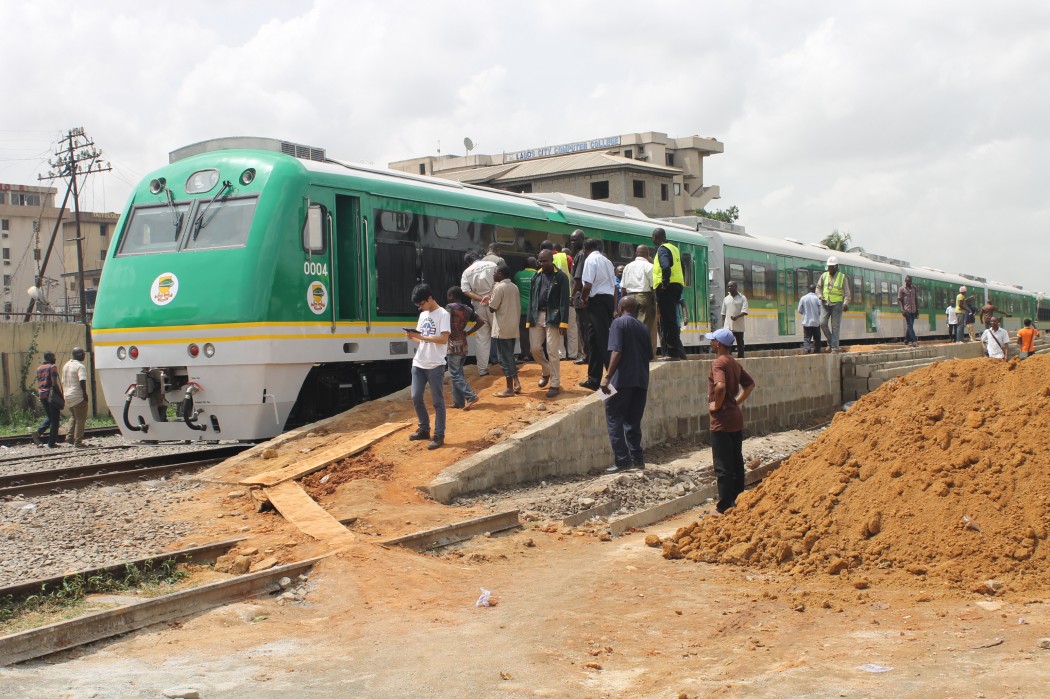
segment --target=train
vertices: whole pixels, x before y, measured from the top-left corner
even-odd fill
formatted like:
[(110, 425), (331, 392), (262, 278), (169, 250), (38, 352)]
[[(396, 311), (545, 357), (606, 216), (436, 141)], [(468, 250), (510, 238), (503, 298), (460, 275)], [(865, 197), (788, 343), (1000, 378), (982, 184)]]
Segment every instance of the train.
[[(685, 346), (701, 350), (731, 279), (751, 302), (745, 330), (748, 346), (799, 346), (802, 334), (795, 311), (798, 298), (823, 270), (829, 250), (793, 241), (759, 237), (710, 219), (650, 219), (636, 208), (554, 193), (520, 194), (335, 160), (322, 149), (274, 139), (235, 137), (200, 142), (171, 152), (168, 164), (146, 175), (133, 190), (112, 236), (94, 307), (92, 333), (94, 359), (105, 400), (126, 438), (134, 440), (260, 440), (406, 386), (413, 349), (401, 330), (418, 316), (410, 295), (416, 282), (426, 281), (442, 301), (446, 289), (459, 283), (465, 253), (496, 242), (514, 272), (547, 240), (565, 245), (576, 228), (604, 241), (605, 253), (617, 264), (631, 262), (637, 244), (650, 242), (653, 229), (661, 226), (682, 254), (688, 319), (682, 336)], [(852, 253), (835, 253), (854, 286), (854, 301), (844, 319), (844, 341), (877, 341), (903, 335), (895, 295), (905, 273), (920, 287), (921, 321), (915, 325), (921, 337), (941, 336), (944, 307), (963, 283), (1014, 316), (1043, 318), (1042, 297), (1018, 288)]]

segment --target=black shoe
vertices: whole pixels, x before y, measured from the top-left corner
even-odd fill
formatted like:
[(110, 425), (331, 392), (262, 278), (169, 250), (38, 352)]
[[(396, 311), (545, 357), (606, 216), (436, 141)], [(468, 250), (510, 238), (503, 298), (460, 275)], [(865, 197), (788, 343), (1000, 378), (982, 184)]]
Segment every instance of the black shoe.
[(585, 388), (589, 390), (597, 390), (601, 387), (599, 382), (594, 382), (590, 380), (585, 380), (587, 381), (580, 382), (578, 386)]
[(430, 431), (425, 429), (420, 428), (413, 433), (409, 435), (409, 441), (416, 441), (425, 440), (430, 438)]
[(635, 469), (640, 470), (644, 470), (645, 466), (644, 462), (635, 462), (632, 464), (632, 468)]
[(546, 398), (551, 399), (557, 397), (560, 393), (560, 387), (552, 386), (547, 390), (546, 394)]
[(442, 446), (444, 442), (443, 436), (439, 435), (435, 435), (433, 439), (429, 442), (427, 446), (428, 450), (433, 450), (438, 448)]

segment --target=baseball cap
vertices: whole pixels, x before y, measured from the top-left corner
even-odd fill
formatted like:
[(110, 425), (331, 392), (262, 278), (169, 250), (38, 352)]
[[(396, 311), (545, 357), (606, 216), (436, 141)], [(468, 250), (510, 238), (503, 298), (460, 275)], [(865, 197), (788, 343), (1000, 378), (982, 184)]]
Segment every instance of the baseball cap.
[(725, 328), (721, 328), (713, 332), (705, 334), (705, 339), (718, 341), (719, 343), (728, 347), (733, 345), (735, 341), (735, 337), (729, 329)]

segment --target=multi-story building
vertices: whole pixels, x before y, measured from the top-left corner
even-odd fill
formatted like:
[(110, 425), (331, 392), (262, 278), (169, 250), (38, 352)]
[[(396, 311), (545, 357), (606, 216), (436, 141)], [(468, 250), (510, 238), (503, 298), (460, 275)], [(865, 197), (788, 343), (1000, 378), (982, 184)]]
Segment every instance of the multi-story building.
[(715, 139), (696, 136), (673, 138), (658, 132), (643, 132), (498, 154), (469, 154), (462, 156), (425, 156), (389, 163), (391, 169), (524, 193), (557, 192), (636, 207), (651, 217), (688, 216), (720, 196), (719, 186), (705, 186), (703, 180), (704, 158), (724, 151), (723, 144)]
[[(5, 320), (21, 320), (31, 299), (27, 290), (36, 284), (36, 278), (59, 212), (55, 205), (56, 188), (0, 183), (0, 251), (3, 274), (0, 301), (2, 308), (1, 318)], [(56, 242), (41, 286), (44, 297), (48, 298), (56, 291), (61, 292), (61, 275), (63, 270), (62, 245)]]
[[(62, 211), (61, 224), (49, 257), (46, 250), (59, 218), (60, 209), (55, 204), (56, 188), (37, 186), (0, 183), (0, 266), (3, 276), (0, 288), (0, 320), (19, 321), (23, 319), (32, 298), (29, 293), (30, 287), (35, 287), (45, 256), (47, 262), (34, 306), (34, 317), (63, 319), (76, 319), (79, 313), (79, 295), (76, 247), (76, 227), (72, 210)], [(105, 259), (105, 252), (119, 215), (107, 213), (100, 214), (81, 211), (84, 280), (90, 308)]]

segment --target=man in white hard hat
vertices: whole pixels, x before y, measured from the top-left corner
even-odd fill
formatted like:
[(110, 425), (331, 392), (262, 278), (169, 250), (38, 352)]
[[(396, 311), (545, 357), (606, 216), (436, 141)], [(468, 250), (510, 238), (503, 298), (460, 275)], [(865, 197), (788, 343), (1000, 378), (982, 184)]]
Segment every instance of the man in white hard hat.
[(817, 285), (817, 294), (821, 301), (823, 308), (821, 323), (821, 328), (828, 342), (831, 352), (841, 352), (840, 342), (842, 315), (844, 311), (848, 310), (848, 305), (851, 300), (851, 293), (848, 277), (839, 270), (838, 260), (836, 256), (829, 256), (826, 265), (826, 270), (821, 276)]

